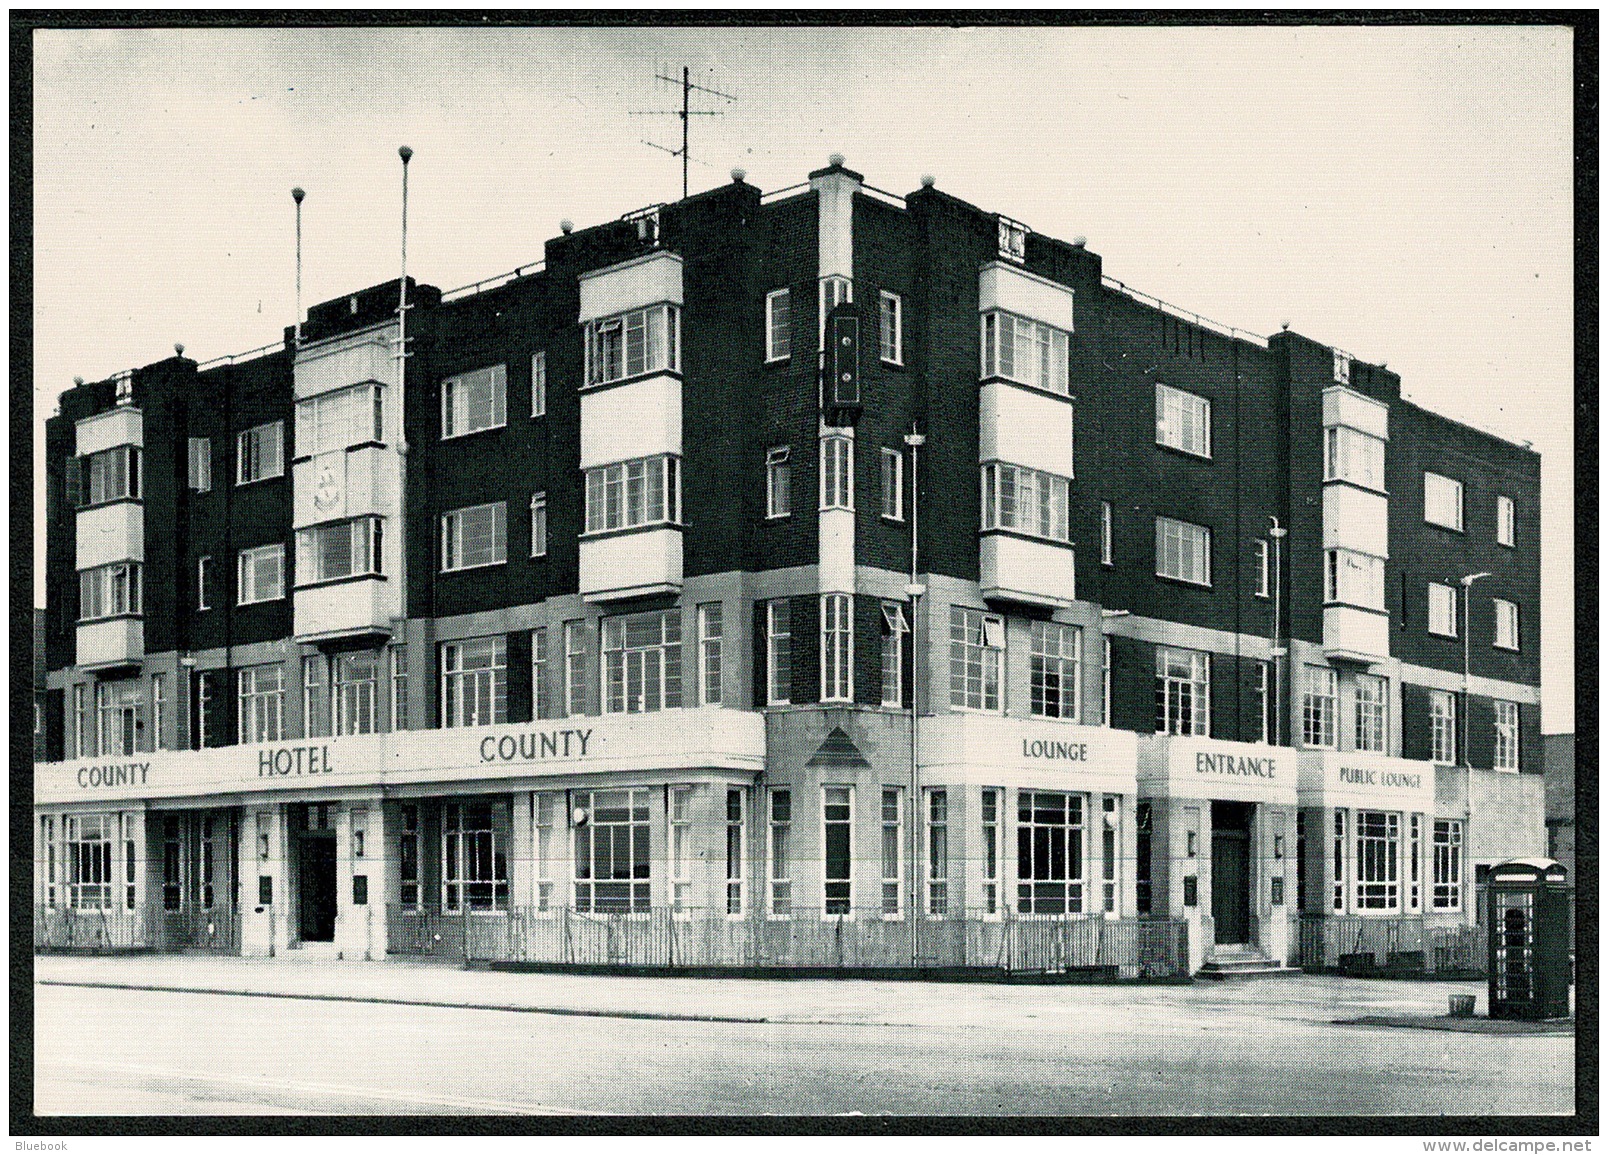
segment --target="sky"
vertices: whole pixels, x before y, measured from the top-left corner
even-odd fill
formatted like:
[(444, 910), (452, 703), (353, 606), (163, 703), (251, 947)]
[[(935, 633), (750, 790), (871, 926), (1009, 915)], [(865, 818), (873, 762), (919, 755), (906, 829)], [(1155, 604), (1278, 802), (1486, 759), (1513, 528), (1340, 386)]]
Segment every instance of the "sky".
[[(681, 74), (736, 98), (695, 95), (691, 141), (693, 192), (726, 182), (734, 166), (765, 191), (796, 184), (838, 152), (875, 187), (905, 194), (931, 174), (941, 189), (1064, 240), (1084, 235), (1111, 277), (1224, 324), (1267, 335), (1282, 325), (1399, 372), (1412, 401), (1534, 447), (1542, 454), (1543, 731), (1574, 729), (1572, 48), (1568, 28), (505, 29), (40, 31), (34, 34), (35, 437), (75, 375), (92, 381), (169, 356), (176, 341), (200, 361), (276, 342), (295, 314), (294, 186), (304, 186), (304, 307), (398, 275), (401, 144), (416, 150), (409, 172), (409, 274), (447, 290), (536, 261), (565, 218), (583, 228), (680, 195), (680, 160), (642, 142), (680, 147), (679, 118), (680, 89), (654, 77)], [(43, 467), (36, 454), (36, 602), (42, 605)]]

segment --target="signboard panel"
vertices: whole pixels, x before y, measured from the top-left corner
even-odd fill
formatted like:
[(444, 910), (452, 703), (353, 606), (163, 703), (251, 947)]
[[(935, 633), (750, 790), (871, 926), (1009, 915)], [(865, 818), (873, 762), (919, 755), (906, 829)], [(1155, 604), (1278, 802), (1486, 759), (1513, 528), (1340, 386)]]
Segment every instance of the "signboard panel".
[(979, 715), (953, 715), (921, 720), (919, 759), (923, 780), (929, 784), (978, 784), (1130, 794), (1136, 790), (1137, 736), (1131, 732), (1045, 720), (1031, 720)]
[(1358, 807), (1433, 813), (1435, 809), (1435, 767), (1433, 763), (1367, 753), (1307, 750), (1299, 753), (1300, 775), (1299, 797), (1302, 806)]
[(1141, 740), (1139, 780), (1149, 793), (1164, 796), (1294, 805), (1297, 800), (1298, 772), (1294, 750), (1264, 745), (1191, 737), (1161, 735)]

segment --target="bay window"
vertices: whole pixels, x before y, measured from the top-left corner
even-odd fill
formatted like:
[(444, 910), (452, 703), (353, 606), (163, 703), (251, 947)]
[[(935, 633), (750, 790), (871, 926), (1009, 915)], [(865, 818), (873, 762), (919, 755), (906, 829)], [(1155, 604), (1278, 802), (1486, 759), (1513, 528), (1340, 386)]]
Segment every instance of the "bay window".
[(1385, 559), (1346, 549), (1326, 550), (1326, 570), (1325, 601), (1330, 604), (1339, 603), (1371, 609), (1384, 610)]
[(585, 818), (575, 826), (574, 869), (575, 909), (582, 913), (646, 913), (649, 908), (649, 880), (650, 876), (648, 791), (644, 789), (623, 789), (596, 792), (576, 791), (573, 796), (575, 807)]
[(368, 442), (383, 441), (383, 387), (373, 382), (329, 391), (297, 402), (295, 413), (295, 455), (304, 458)]
[(1069, 541), (1069, 479), (1045, 472), (995, 461), (982, 467), (982, 526), (984, 530), (1005, 529), (1062, 542)]
[(680, 332), (680, 308), (671, 304), (658, 305), (588, 322), (586, 333), (586, 384), (596, 386), (659, 371), (679, 372)]
[(142, 451), (139, 446), (121, 445), (87, 455), (88, 504), (92, 505), (124, 499), (138, 500), (141, 496), (141, 477)]
[(680, 458), (674, 455), (656, 455), (588, 469), (585, 476), (585, 520), (587, 533), (598, 533), (655, 524), (674, 524), (680, 521)]
[(80, 572), (79, 621), (126, 615), (138, 615), (142, 613), (142, 563), (129, 561), (102, 566)]
[(1069, 395), (1069, 338), (1067, 333), (1037, 321), (998, 310), (992, 310), (981, 315), (982, 379), (1000, 378), (1061, 395)]
[(1084, 865), (1084, 795), (1060, 792), (1019, 790), (1018, 794), (1017, 833), (1017, 913), (1032, 915), (1060, 915), (1080, 913), (1083, 909)]
[(1358, 910), (1397, 910), (1399, 903), (1400, 813), (1359, 810), (1356, 815), (1356, 905)]
[(325, 523), (297, 531), (296, 585), (300, 587), (362, 575), (379, 574), (382, 568), (382, 520), (377, 517), (361, 517), (342, 521)]
[(1329, 427), (1325, 433), (1325, 481), (1345, 481), (1378, 491), (1385, 489), (1385, 442), (1379, 438), (1348, 427)]

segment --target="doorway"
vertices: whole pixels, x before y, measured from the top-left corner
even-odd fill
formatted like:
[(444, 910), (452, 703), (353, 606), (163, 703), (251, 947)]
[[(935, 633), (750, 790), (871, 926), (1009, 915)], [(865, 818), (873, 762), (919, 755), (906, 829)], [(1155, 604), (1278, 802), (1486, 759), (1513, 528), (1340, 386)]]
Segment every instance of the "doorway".
[(292, 812), (291, 823), (297, 842), (297, 906), (299, 939), (304, 942), (333, 942), (337, 909), (336, 839), (332, 818), (333, 804), (317, 803), (298, 806)]
[(1247, 943), (1250, 937), (1250, 895), (1251, 875), (1250, 828), (1254, 805), (1246, 803), (1213, 802), (1211, 808), (1212, 833), (1211, 886), (1211, 906), (1215, 929), (1214, 940), (1217, 945), (1239, 945)]

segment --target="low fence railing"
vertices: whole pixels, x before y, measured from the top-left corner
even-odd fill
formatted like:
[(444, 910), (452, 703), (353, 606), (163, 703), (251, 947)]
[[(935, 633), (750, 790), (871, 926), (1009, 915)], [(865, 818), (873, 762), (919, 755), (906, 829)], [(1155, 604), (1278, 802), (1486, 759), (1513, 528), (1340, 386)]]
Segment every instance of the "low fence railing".
[(1294, 964), (1308, 971), (1357, 971), (1380, 970), (1465, 976), (1484, 974), (1487, 968), (1486, 926), (1482, 910), (1480, 920), (1474, 924), (1439, 925), (1420, 916), (1372, 918), (1368, 917), (1303, 916), (1300, 921), (1299, 946)]
[(1100, 971), (1123, 978), (1180, 976), (1188, 973), (1187, 925), (1181, 920), (1108, 919), (1103, 917), (1035, 918), (975, 913), (923, 918), (916, 929), (913, 964), (911, 923), (873, 911), (842, 914), (796, 909), (787, 917), (657, 908), (639, 913), (588, 913), (568, 909), (455, 912), (390, 907), (387, 921), (389, 952), (486, 962), (678, 968), (956, 969), (1032, 974)]
[(33, 912), (34, 946), (37, 950), (87, 952), (129, 950), (175, 953), (193, 951), (238, 955), (240, 948), (241, 921), (238, 909), (232, 906), (216, 906), (210, 909), (165, 910), (162, 906), (95, 909), (58, 907), (36, 907)]

